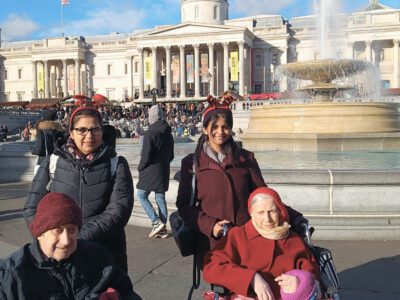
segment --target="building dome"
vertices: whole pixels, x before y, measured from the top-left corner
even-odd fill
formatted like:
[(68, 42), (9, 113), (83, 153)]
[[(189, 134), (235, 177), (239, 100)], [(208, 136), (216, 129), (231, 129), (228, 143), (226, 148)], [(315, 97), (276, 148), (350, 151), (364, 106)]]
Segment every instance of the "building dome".
[(196, 22), (214, 24), (223, 24), (228, 18), (228, 11), (229, 5), (227, 0), (181, 0), (181, 22)]

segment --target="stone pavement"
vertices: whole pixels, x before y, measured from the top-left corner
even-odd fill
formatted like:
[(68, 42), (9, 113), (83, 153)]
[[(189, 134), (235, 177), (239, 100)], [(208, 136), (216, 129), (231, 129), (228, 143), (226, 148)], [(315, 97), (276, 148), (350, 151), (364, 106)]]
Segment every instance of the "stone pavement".
[[(315, 244), (331, 249), (339, 275), (341, 283), (341, 299), (386, 300), (400, 299), (400, 241), (316, 241)], [(128, 225), (126, 229), (127, 236), (129, 267), (129, 274), (133, 281), (135, 290), (145, 299), (151, 300), (162, 299), (186, 299), (191, 284), (192, 264), (191, 258), (181, 258), (172, 238), (164, 239), (150, 239), (146, 237), (150, 229)], [(5, 257), (13, 251), (31, 240), (30, 235), (22, 218), (20, 211), (24, 203), (26, 194), (30, 183), (14, 183), (12, 184), (0, 184), (0, 259)], [(199, 291), (195, 291), (193, 299), (201, 299)], [(206, 290), (209, 286), (203, 282), (200, 290)]]

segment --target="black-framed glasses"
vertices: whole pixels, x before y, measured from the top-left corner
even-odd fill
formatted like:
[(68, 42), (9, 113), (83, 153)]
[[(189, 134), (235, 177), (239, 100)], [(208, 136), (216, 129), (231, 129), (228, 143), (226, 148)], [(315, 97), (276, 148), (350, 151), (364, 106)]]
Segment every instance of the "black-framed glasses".
[(81, 127), (79, 128), (74, 128), (73, 131), (74, 129), (77, 133), (77, 134), (82, 136), (87, 135), (89, 131), (90, 131), (92, 135), (98, 135), (102, 133), (102, 128), (100, 127), (87, 128), (85, 127)]

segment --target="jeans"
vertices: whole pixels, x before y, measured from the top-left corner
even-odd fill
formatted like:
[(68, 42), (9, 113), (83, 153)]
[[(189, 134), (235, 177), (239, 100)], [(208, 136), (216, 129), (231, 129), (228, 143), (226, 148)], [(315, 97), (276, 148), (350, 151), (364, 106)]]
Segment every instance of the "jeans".
[(142, 189), (137, 189), (137, 196), (140, 202), (142, 207), (150, 219), (153, 225), (158, 223), (156, 222), (160, 219), (162, 223), (166, 224), (167, 220), (167, 207), (165, 197), (165, 193), (163, 192), (161, 193), (155, 192), (155, 200), (157, 204), (158, 208), (158, 211), (159, 215), (157, 215), (157, 214), (153, 207), (148, 198), (150, 191), (140, 190)]

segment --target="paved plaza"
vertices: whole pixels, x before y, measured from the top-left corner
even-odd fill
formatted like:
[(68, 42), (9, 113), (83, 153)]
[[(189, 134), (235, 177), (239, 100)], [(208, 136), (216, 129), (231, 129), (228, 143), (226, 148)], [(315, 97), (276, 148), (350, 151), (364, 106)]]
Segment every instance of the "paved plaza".
[[(316, 241), (316, 244), (332, 250), (341, 283), (341, 299), (361, 299), (370, 300), (375, 299), (386, 300), (400, 299), (400, 241), (359, 241), (355, 242), (347, 241)], [(182, 258), (179, 254), (172, 238), (164, 239), (147, 239), (149, 228), (138, 227), (129, 225), (126, 229), (127, 236), (129, 267), (129, 274), (133, 281), (135, 290), (145, 299), (151, 300), (162, 299), (186, 299), (188, 291), (191, 285), (192, 263), (191, 257)], [(30, 236), (20, 212), (24, 202), (30, 183), (18, 183), (0, 184), (0, 259), (5, 257), (10, 253), (31, 240)], [(207, 290), (208, 285), (203, 282), (200, 291), (196, 291), (193, 299), (201, 299), (201, 291)]]

